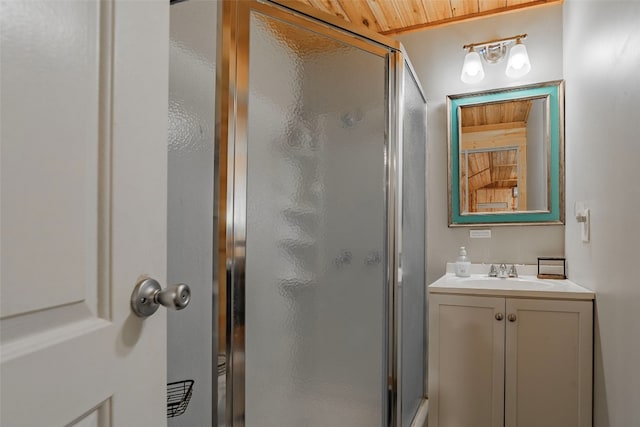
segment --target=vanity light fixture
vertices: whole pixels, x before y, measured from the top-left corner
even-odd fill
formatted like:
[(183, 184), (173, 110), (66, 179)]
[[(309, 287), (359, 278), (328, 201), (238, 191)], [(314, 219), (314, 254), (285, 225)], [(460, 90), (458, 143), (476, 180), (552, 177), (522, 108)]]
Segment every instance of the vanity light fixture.
[(485, 75), (480, 57), (480, 55), (475, 51), (473, 47), (469, 47), (469, 51), (465, 57), (462, 71), (461, 76), (461, 80), (466, 83), (475, 83), (481, 81)]
[(526, 75), (530, 71), (531, 67), (526, 47), (522, 44), (521, 39), (518, 38), (515, 45), (510, 49), (507, 67), (505, 72), (508, 77), (517, 78)]
[(489, 64), (497, 63), (503, 60), (507, 52), (509, 46), (513, 44), (509, 51), (509, 57), (507, 67), (505, 72), (508, 77), (515, 78), (521, 77), (527, 74), (530, 70), (531, 66), (525, 45), (522, 43), (522, 39), (526, 38), (528, 34), (522, 34), (510, 37), (477, 43), (468, 44), (462, 47), (469, 52), (465, 56), (461, 77), (461, 80), (466, 83), (475, 83), (481, 81), (485, 75), (482, 64), (481, 57)]

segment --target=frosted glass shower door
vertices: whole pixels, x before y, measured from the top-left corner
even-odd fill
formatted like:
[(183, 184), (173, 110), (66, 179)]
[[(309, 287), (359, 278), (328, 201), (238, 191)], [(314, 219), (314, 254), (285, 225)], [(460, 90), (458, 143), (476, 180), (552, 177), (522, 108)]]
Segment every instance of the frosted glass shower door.
[(401, 307), (400, 334), (400, 349), (401, 427), (409, 427), (424, 396), (425, 340), (425, 260), (426, 171), (426, 103), (418, 83), (413, 76), (410, 66), (405, 61), (402, 72), (402, 96), (401, 100), (402, 118), (402, 198), (401, 209), (402, 213), (401, 244), (403, 278), (399, 296)]
[[(244, 339), (244, 354), (233, 354), (236, 373), (241, 365), (244, 370), (244, 425), (251, 427), (366, 427), (387, 425), (387, 217), (387, 89), (388, 50), (361, 41), (354, 46), (354, 37), (344, 36), (348, 43), (340, 40), (341, 33), (304, 21), (304, 29), (294, 18), (276, 17), (251, 10), (249, 34), (246, 147), (236, 148), (236, 188), (246, 175), (246, 196), (236, 194), (236, 212), (246, 202), (246, 255), (243, 274), (234, 275), (236, 297), (244, 299), (244, 307), (236, 308), (236, 319), (244, 317), (244, 325), (234, 325), (234, 339)], [(237, 383), (233, 399), (239, 397)]]

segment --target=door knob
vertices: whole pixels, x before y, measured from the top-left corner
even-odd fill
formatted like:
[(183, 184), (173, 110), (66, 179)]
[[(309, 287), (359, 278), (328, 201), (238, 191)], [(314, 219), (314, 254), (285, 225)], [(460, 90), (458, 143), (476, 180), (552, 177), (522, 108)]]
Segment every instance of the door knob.
[(501, 313), (496, 313), (495, 315), (495, 319), (498, 321), (502, 321), (504, 317), (505, 316)]
[(507, 319), (511, 322), (515, 322), (517, 318), (516, 319), (516, 314), (512, 314), (514, 313), (507, 315)]
[(133, 312), (139, 317), (146, 317), (150, 316), (156, 312), (160, 305), (173, 309), (178, 310), (184, 309), (189, 303), (191, 298), (191, 292), (189, 286), (185, 284), (176, 284), (169, 286), (163, 290), (158, 282), (150, 277), (139, 282), (134, 289), (131, 298), (131, 307)]

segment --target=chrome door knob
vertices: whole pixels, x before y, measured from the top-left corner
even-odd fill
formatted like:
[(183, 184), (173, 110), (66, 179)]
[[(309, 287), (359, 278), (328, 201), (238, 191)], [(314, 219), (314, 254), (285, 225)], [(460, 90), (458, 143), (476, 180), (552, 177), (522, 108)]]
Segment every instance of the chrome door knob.
[(184, 309), (189, 304), (191, 297), (191, 292), (189, 286), (185, 284), (177, 284), (169, 286), (163, 290), (158, 282), (150, 277), (139, 282), (135, 287), (131, 297), (131, 307), (133, 312), (139, 317), (146, 317), (150, 316), (156, 312), (160, 305), (173, 309), (178, 310)]
[(507, 319), (511, 322), (515, 322), (517, 318), (516, 319), (516, 314), (512, 314), (514, 313), (507, 315)]
[(495, 315), (495, 319), (498, 321), (502, 321), (504, 317), (505, 316), (501, 313), (496, 313)]

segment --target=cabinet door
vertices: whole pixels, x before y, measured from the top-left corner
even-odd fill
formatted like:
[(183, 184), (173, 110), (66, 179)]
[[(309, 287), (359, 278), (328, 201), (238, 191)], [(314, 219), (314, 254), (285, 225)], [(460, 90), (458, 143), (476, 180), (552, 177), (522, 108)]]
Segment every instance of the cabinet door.
[(505, 420), (506, 427), (587, 427), (592, 425), (592, 301), (572, 301), (507, 299), (506, 345)]
[(505, 320), (498, 320), (504, 316), (505, 298), (430, 294), (429, 311), (429, 427), (502, 427), (504, 422), (504, 328)]

